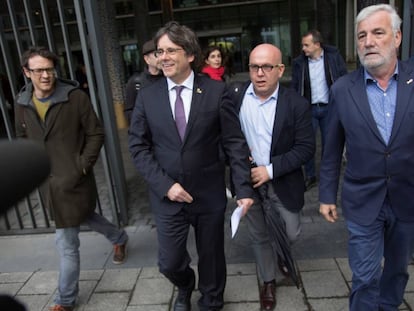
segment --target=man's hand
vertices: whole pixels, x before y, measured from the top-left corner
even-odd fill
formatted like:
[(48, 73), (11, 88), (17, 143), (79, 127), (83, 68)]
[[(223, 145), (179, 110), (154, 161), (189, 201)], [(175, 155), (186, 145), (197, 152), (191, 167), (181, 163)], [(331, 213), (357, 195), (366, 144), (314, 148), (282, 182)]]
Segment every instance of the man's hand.
[(268, 174), (267, 170), (265, 166), (259, 166), (257, 167), (251, 168), (251, 179), (253, 184), (253, 188), (256, 188), (264, 184), (265, 183), (270, 180), (270, 176)]
[(253, 204), (254, 202), (254, 200), (250, 198), (245, 198), (237, 200), (237, 205), (243, 207), (243, 211), (242, 216), (246, 216), (245, 215)]
[(184, 189), (179, 183), (176, 183), (172, 185), (172, 187), (168, 190), (167, 195), (167, 196), (171, 201), (178, 202), (192, 203), (193, 201), (193, 199), (191, 195), (186, 191)]
[(338, 218), (336, 207), (336, 205), (334, 204), (326, 204), (322, 203), (321, 202), (319, 211), (321, 215), (323, 215), (325, 219), (329, 222), (330, 222), (334, 223)]

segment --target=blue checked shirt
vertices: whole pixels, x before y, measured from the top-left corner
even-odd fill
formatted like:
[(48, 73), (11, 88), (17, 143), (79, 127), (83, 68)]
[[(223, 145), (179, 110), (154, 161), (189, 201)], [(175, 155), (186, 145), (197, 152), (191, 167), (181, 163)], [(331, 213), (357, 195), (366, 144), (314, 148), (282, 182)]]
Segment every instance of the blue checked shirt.
[(383, 90), (375, 79), (366, 71), (365, 72), (366, 89), (370, 108), (378, 129), (385, 143), (388, 144), (393, 125), (396, 106), (397, 90), (398, 66), (390, 79), (387, 88)]

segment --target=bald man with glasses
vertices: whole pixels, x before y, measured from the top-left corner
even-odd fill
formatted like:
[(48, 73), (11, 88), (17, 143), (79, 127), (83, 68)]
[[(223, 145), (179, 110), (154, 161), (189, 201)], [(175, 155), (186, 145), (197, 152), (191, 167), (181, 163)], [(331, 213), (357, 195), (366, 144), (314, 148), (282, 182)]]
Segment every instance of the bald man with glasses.
[[(287, 236), (292, 243), (297, 239), (301, 231), (299, 212), (303, 208), (305, 186), (301, 166), (312, 158), (315, 148), (315, 142), (312, 128), (310, 107), (306, 100), (295, 92), (280, 85), (279, 81), (283, 75), (285, 67), (282, 63), (282, 53), (276, 46), (269, 44), (260, 44), (252, 50), (249, 60), (249, 68), (250, 80), (238, 92), (233, 88), (234, 102), (238, 111), (242, 130), (245, 135), (255, 167), (251, 167), (251, 178), (254, 189), (266, 188), (266, 196), (272, 200), (272, 207), (277, 209), (286, 225)], [(258, 196), (250, 209), (245, 209), (244, 213), (261, 281), (263, 282), (260, 292), (261, 310), (273, 310), (276, 305), (276, 259), (272, 250), (263, 212), (263, 200)], [(287, 271), (283, 262), (278, 260), (279, 269), (283, 275), (287, 277)]]

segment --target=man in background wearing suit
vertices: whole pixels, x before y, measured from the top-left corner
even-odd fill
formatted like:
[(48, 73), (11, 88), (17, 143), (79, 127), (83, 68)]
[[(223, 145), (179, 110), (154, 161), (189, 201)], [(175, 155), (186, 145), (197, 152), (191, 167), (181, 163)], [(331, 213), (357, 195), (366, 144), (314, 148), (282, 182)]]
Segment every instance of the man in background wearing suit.
[[(342, 190), (342, 207), (349, 235), (349, 263), (353, 273), (350, 306), (351, 311), (368, 310), (397, 310), (403, 299), (404, 291), (409, 277), (407, 267), (413, 250), (414, 238), (414, 70), (397, 59), (398, 49), (401, 43), (400, 18), (392, 6), (383, 4), (365, 7), (358, 15), (356, 21), (356, 42), (361, 68), (338, 80), (332, 88), (327, 140), (321, 166), (320, 185), (320, 212), (328, 221), (333, 222), (338, 218), (336, 199), (341, 166), (342, 152), (345, 145), (347, 159)], [(383, 269), (381, 264), (384, 257)]]
[(191, 310), (191, 295), (195, 285), (195, 274), (190, 265), (191, 260), (186, 246), (190, 225), (194, 227), (196, 244), (198, 255), (199, 288), (201, 296), (198, 302), (200, 310), (220, 310), (223, 305), (223, 295), (226, 278), (226, 270), (224, 250), (224, 213), (226, 205), (225, 180), (225, 163), (220, 154), (221, 144), (228, 157), (236, 192), (238, 204), (249, 208), (253, 201), (253, 190), (251, 186), (250, 175), (249, 151), (242, 132), (236, 111), (225, 89), (225, 84), (206, 77), (197, 76), (194, 71), (200, 58), (200, 48), (195, 33), (187, 27), (174, 22), (169, 22), (154, 36), (157, 47), (155, 54), (159, 59), (165, 77), (141, 90), (138, 94), (129, 132), (129, 146), (132, 158), (137, 169), (148, 183), (151, 206), (156, 220), (159, 248), (159, 269), (179, 290), (174, 306), (174, 311), (184, 311)]
[[(251, 168), (251, 178), (255, 189), (268, 183), (266, 196), (270, 198), (286, 225), (286, 232), (290, 241), (294, 242), (299, 236), (301, 230), (300, 225), (300, 211), (303, 207), (305, 186), (301, 166), (314, 156), (315, 142), (312, 127), (310, 106), (307, 101), (293, 90), (282, 87), (278, 82), (284, 72), (284, 66), (282, 62), (282, 53), (276, 46), (269, 44), (260, 44), (253, 49), (249, 58), (249, 65), (250, 81), (242, 89), (239, 98), (234, 99), (238, 110), (242, 128), (247, 140), (251, 153), (252, 159), (258, 167)], [(260, 293), (261, 310), (274, 310), (276, 303), (276, 284), (275, 280), (276, 270), (275, 265), (276, 261), (270, 242), (263, 210), (263, 201), (257, 200), (249, 210), (245, 209), (245, 216), (249, 233), (251, 239), (260, 278), (263, 283)], [(279, 269), (286, 276), (286, 269), (283, 262), (278, 258)]]

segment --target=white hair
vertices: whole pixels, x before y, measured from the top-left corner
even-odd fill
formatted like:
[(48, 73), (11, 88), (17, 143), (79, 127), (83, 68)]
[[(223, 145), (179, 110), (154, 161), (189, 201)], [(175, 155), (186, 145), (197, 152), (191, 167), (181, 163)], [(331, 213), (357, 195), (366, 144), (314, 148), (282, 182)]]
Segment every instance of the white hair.
[(376, 5), (373, 5), (366, 7), (360, 11), (356, 18), (356, 20), (355, 25), (356, 23), (355, 31), (357, 31), (357, 27), (359, 24), (361, 22), (373, 14), (380, 11), (384, 11), (389, 13), (391, 20), (391, 24), (394, 35), (400, 30), (401, 23), (402, 21), (395, 9), (394, 7), (388, 4), (380, 4)]

